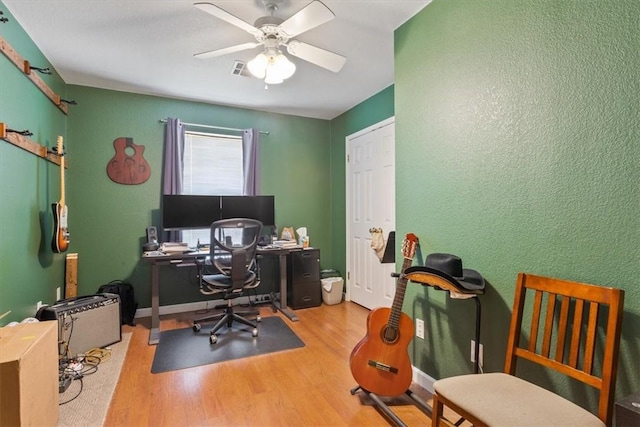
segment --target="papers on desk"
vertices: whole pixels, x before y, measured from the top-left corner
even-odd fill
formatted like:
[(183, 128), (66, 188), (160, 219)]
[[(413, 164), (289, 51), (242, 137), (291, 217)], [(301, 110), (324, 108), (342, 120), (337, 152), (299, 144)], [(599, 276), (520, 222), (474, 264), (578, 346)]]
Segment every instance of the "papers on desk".
[(189, 251), (188, 243), (174, 242), (166, 242), (162, 243), (159, 250), (165, 254), (174, 253), (184, 253)]
[(286, 248), (288, 249), (293, 248), (297, 248), (302, 247), (294, 240), (277, 240), (272, 243), (272, 247), (277, 248)]
[(156, 257), (165, 255), (163, 252), (159, 251), (147, 251), (143, 252), (143, 254), (144, 257)]

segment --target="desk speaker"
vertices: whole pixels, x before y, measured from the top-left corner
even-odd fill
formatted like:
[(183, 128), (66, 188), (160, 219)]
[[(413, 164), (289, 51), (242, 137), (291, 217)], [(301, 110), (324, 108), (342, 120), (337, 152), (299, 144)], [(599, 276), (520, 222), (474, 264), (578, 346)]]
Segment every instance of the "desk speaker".
[(74, 357), (93, 349), (107, 346), (121, 341), (120, 306), (120, 297), (116, 294), (106, 293), (74, 298), (59, 301), (54, 305), (43, 307), (39, 310), (36, 316), (37, 320), (58, 320), (58, 339), (60, 346), (60, 356), (68, 355)]

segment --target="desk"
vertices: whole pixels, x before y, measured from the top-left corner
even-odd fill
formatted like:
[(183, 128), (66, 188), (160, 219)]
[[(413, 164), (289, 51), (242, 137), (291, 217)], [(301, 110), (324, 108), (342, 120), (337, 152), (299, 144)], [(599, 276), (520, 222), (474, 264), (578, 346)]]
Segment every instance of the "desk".
[[(195, 265), (196, 261), (205, 259), (209, 256), (209, 252), (173, 253), (169, 254), (154, 252), (143, 253), (142, 259), (151, 264), (151, 325), (149, 341), (149, 345), (156, 345), (159, 341), (159, 325), (160, 321), (159, 316), (159, 272), (160, 266), (172, 265), (175, 266), (186, 266)], [(293, 250), (301, 250), (299, 249), (269, 248), (258, 248), (258, 255), (279, 257), (280, 281), (280, 302), (273, 301), (274, 306), (292, 321), (298, 321), (297, 317), (287, 306), (287, 255)]]
[(272, 301), (274, 307), (283, 313), (288, 318), (292, 321), (299, 321), (298, 317), (294, 314), (292, 310), (287, 307), (287, 256), (293, 251), (303, 249), (297, 248), (292, 249), (286, 248), (259, 248), (257, 254), (263, 256), (278, 256), (279, 260), (280, 290), (280, 302)]

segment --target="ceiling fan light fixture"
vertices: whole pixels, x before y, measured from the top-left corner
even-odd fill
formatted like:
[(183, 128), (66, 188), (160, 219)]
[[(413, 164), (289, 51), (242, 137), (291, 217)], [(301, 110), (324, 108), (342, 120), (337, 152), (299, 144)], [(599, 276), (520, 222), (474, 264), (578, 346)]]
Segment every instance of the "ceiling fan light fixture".
[(295, 72), (296, 68), (295, 64), (290, 61), (281, 51), (277, 50), (276, 52), (264, 52), (259, 54), (253, 59), (246, 64), (250, 72), (257, 78), (264, 79), (266, 84), (280, 84), (286, 79), (290, 78)]

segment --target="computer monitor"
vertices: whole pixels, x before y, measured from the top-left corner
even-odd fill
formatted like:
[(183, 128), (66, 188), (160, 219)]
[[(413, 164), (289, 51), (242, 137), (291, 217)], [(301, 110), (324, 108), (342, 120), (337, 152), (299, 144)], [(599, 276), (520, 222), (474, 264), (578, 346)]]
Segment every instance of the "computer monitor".
[(250, 218), (260, 220), (265, 227), (275, 226), (275, 217), (274, 196), (223, 196), (201, 195), (163, 195), (162, 206), (162, 225), (164, 230), (198, 229), (209, 228), (212, 222), (220, 219), (237, 218)]
[(222, 196), (222, 204), (221, 219), (236, 218), (251, 218), (261, 221), (264, 227), (275, 226), (275, 216), (274, 195), (266, 196)]
[(165, 230), (196, 229), (209, 228), (211, 223), (221, 218), (221, 196), (199, 195), (163, 195), (162, 214), (162, 225)]

